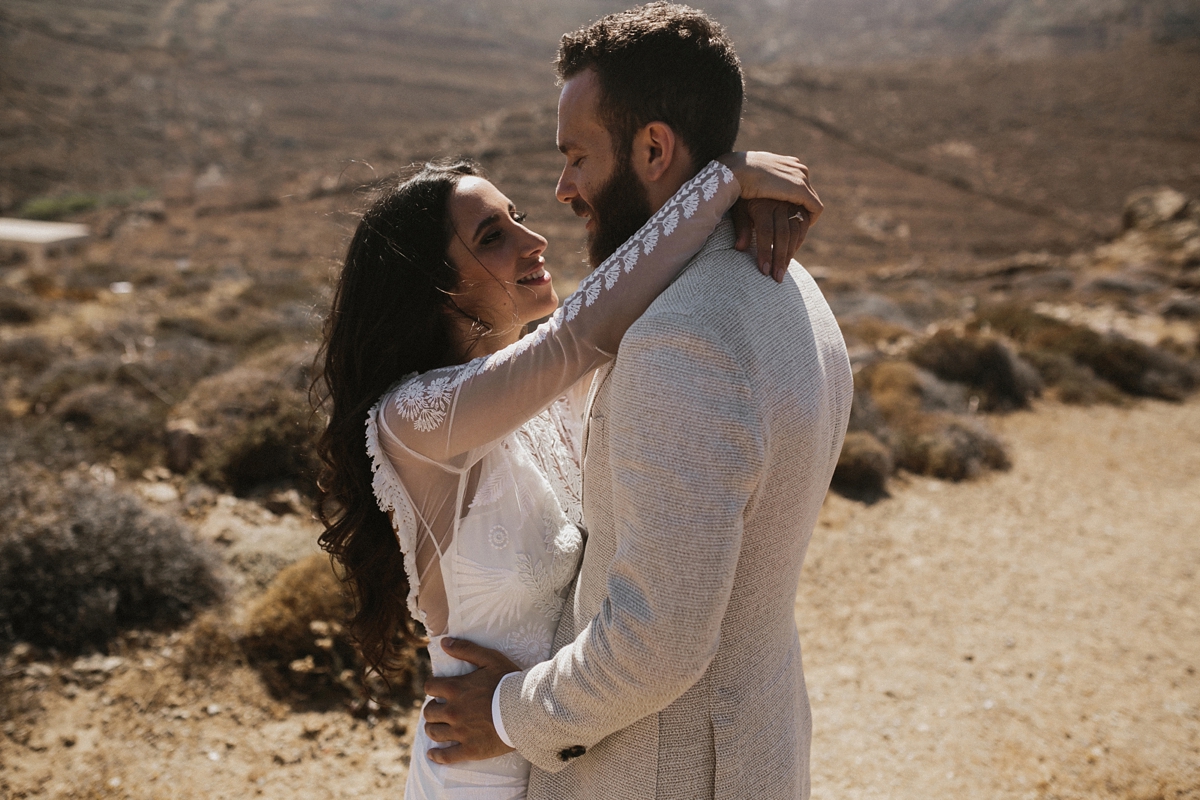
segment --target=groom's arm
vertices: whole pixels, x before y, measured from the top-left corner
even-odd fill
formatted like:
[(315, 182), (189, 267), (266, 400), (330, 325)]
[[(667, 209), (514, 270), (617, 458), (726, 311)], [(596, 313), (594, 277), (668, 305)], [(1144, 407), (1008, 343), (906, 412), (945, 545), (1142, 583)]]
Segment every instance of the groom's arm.
[(600, 613), (551, 660), (503, 679), (499, 691), (500, 712), (507, 734), (520, 753), (544, 770), (561, 770), (567, 758), (586, 750), (608, 735), (668, 706), (702, 677), (716, 651), (740, 551), (744, 510), (757, 484), (764, 457), (761, 427), (742, 367), (694, 316), (658, 314), (645, 317), (628, 332), (610, 377), (610, 402), (604, 423), (609, 429), (617, 553), (607, 572), (607, 595)]

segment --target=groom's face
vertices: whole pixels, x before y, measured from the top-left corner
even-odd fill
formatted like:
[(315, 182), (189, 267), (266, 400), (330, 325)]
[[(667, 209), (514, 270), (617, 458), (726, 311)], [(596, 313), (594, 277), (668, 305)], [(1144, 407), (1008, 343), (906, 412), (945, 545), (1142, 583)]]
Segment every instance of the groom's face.
[(594, 71), (586, 70), (564, 83), (559, 105), (557, 141), (566, 161), (555, 192), (559, 200), (572, 206), (575, 214), (586, 219), (588, 259), (593, 267), (597, 266), (640, 228), (652, 214), (646, 189), (632, 168), (630, 153), (614, 153), (614, 142), (600, 115), (601, 90)]

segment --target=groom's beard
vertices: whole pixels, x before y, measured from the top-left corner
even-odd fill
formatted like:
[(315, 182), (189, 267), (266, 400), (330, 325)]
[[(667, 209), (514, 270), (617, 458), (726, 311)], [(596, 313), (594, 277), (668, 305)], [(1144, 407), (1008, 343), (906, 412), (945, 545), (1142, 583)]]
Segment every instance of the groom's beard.
[[(645, 224), (653, 213), (646, 190), (637, 177), (628, 159), (622, 159), (614, 168), (614, 173), (597, 193), (591, 207), (593, 227), (587, 238), (588, 260), (593, 269), (597, 267)], [(586, 210), (586, 204), (577, 198), (572, 203), (577, 214)]]

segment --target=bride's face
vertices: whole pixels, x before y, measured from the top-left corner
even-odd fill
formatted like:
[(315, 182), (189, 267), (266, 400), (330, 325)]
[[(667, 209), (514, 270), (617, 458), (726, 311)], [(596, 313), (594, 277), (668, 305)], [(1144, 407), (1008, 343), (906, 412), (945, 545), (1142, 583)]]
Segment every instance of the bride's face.
[(487, 181), (478, 177), (468, 176), (460, 179), (450, 201), (450, 217), (453, 229), (448, 253), (459, 275), (459, 287), (454, 299), (459, 308), (487, 323), (492, 330), (489, 339), (499, 339), (500, 347), (517, 339), (524, 325), (555, 312), (558, 301), (543, 256), (547, 240), (523, 225), (524, 215), (517, 212), (512, 202)]

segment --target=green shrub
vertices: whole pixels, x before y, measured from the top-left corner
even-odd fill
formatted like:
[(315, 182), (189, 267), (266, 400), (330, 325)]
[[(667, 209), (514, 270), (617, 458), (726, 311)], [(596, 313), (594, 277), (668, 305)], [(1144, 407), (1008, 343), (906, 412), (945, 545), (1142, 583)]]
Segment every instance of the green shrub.
[(101, 206), (101, 198), (97, 195), (89, 193), (74, 193), (55, 197), (42, 197), (32, 199), (23, 204), (18, 213), (19, 216), (28, 219), (50, 221), (59, 220), (72, 215), (96, 209)]
[(18, 212), (18, 216), (29, 219), (52, 221), (104, 207), (115, 207), (122, 208), (136, 202), (147, 200), (153, 196), (153, 192), (143, 187), (126, 191), (110, 192), (103, 194), (84, 192), (76, 192), (54, 196), (34, 198), (25, 202)]
[(178, 520), (147, 511), (136, 498), (75, 475), (62, 478), (30, 463), (9, 463), (0, 470), (0, 505), (6, 509), (0, 520), (0, 642), (24, 641), (70, 653), (103, 646), (116, 634), (128, 628), (174, 626), (189, 619), (194, 611), (218, 599), (222, 593), (213, 558)]

